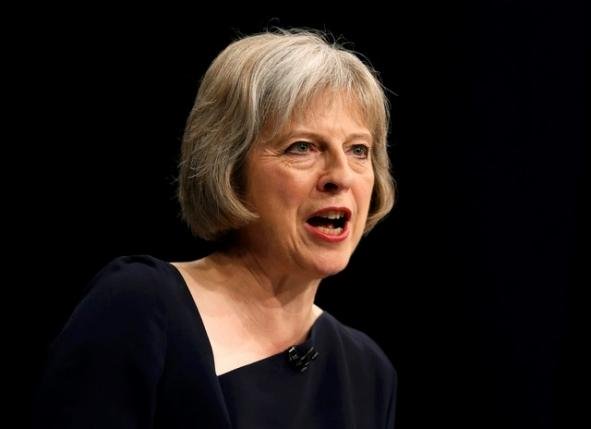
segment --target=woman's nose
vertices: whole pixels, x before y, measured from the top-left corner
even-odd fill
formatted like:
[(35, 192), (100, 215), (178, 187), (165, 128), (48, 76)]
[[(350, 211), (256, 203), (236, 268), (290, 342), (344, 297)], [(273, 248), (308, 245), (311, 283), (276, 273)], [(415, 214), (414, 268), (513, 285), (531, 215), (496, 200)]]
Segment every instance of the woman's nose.
[(324, 169), (322, 172), (318, 182), (318, 190), (325, 192), (329, 192), (334, 193), (349, 189), (353, 178), (352, 172), (346, 155), (345, 153), (331, 154), (326, 153)]

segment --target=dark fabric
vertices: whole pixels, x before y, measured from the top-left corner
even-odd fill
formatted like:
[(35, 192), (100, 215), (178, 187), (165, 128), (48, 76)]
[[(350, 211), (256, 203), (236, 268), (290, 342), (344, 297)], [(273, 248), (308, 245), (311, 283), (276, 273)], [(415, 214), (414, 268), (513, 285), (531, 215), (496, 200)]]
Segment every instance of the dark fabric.
[(77, 307), (64, 329), (52, 345), (45, 376), (37, 393), (34, 409), (34, 428), (258, 428), (393, 428), (396, 394), (396, 374), (390, 362), (377, 345), (366, 335), (342, 324), (326, 311), (317, 319), (306, 342), (297, 348), (301, 351), (313, 344), (319, 354), (306, 371), (300, 374), (288, 361), (287, 351), (217, 376), (210, 344), (202, 321), (187, 286), (179, 272), (170, 264), (149, 256), (129, 256), (116, 259), (99, 272), (92, 282), (90, 291)]

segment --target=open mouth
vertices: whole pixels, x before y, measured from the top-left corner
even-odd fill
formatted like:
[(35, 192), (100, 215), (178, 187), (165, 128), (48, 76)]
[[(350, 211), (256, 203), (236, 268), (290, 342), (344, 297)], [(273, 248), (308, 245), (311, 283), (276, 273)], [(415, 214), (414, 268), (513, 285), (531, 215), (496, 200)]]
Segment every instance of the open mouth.
[(331, 236), (340, 236), (345, 230), (351, 215), (349, 209), (325, 209), (327, 210), (322, 210), (316, 213), (306, 221), (310, 225), (319, 232)]

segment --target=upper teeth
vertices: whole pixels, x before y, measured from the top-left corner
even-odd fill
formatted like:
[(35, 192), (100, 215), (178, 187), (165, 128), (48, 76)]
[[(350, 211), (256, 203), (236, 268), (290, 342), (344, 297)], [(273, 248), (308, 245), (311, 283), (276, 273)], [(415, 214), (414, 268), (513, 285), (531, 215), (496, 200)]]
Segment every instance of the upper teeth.
[(322, 214), (321, 216), (330, 219), (339, 219), (344, 217), (346, 215), (342, 212), (334, 211), (330, 211)]

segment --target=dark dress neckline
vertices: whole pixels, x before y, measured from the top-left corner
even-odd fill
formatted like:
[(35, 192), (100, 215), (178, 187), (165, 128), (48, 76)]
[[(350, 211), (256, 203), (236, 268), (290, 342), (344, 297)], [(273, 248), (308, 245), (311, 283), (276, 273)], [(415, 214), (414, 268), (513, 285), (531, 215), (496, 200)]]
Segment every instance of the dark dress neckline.
[[(285, 350), (277, 353), (241, 366), (221, 374), (217, 375), (218, 379), (233, 377), (242, 371), (249, 371), (256, 370), (260, 367), (266, 367), (267, 365), (276, 366), (290, 366), (289, 361), (288, 348)], [(316, 345), (317, 333), (327, 312), (323, 311), (314, 322), (305, 341), (301, 343), (292, 345), (294, 346), (299, 355), (303, 355), (310, 347)]]
[[(237, 375), (241, 370), (245, 371), (249, 371), (268, 364), (274, 366), (283, 364), (289, 366), (288, 357), (289, 346), (286, 350), (277, 353), (246, 364), (225, 372), (216, 376), (219, 380)], [(195, 312), (195, 317), (207, 340), (211, 363), (215, 373), (215, 362), (211, 342), (197, 305), (191, 293), (188, 285), (180, 270), (169, 261), (167, 264), (180, 281), (183, 286), (187, 296), (190, 300)], [(301, 343), (293, 345), (300, 355), (302, 354), (312, 346), (316, 344), (317, 332), (323, 320), (328, 313), (323, 309), (322, 312), (314, 321), (309, 331), (306, 339)]]

